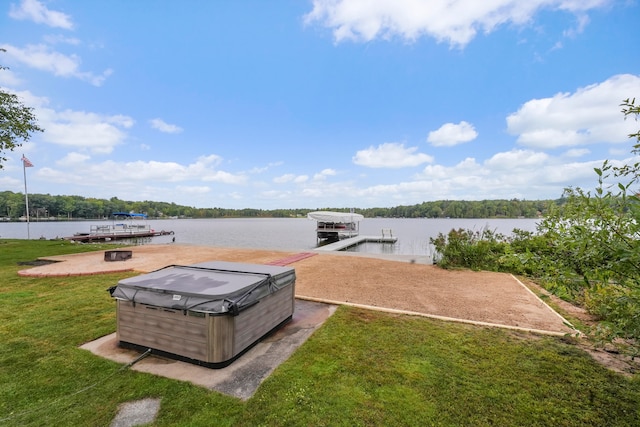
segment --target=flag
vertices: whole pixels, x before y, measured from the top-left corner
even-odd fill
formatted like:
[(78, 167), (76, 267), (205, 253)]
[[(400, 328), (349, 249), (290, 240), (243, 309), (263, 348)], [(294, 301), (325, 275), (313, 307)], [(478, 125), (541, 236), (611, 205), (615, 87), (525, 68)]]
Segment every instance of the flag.
[(23, 161), (24, 167), (34, 167), (34, 166), (30, 160), (23, 155), (21, 160)]

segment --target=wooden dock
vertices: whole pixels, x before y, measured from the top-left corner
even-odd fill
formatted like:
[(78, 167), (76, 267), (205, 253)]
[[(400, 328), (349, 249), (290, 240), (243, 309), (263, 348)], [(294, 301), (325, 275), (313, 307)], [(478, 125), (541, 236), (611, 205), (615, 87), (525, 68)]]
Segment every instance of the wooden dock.
[(319, 251), (338, 251), (343, 250), (349, 247), (357, 245), (363, 243), (371, 242), (376, 243), (393, 243), (397, 242), (397, 237), (385, 236), (357, 236), (353, 237), (344, 239), (318, 247), (314, 250)]
[(147, 230), (149, 231), (131, 232), (101, 233), (99, 234), (88, 233), (84, 234), (77, 234), (73, 236), (64, 237), (65, 240), (80, 242), (92, 242), (107, 241), (127, 239), (143, 238), (160, 236), (173, 235), (174, 231), (161, 231)]

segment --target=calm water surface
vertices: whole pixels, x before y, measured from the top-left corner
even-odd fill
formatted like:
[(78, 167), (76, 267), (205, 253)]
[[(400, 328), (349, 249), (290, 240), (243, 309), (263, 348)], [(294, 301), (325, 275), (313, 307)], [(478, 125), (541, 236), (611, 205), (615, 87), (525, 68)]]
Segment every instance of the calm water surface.
[[(316, 222), (305, 218), (293, 219), (268, 218), (258, 219), (201, 219), (149, 220), (148, 224), (155, 230), (175, 231), (173, 236), (162, 236), (146, 239), (145, 244), (163, 244), (171, 242), (174, 237), (176, 243), (229, 247), (287, 250), (309, 250), (317, 247), (318, 243), (315, 234)], [(399, 240), (394, 244), (367, 243), (351, 249), (358, 252), (406, 255), (432, 255), (433, 249), (429, 243), (429, 239), (437, 236), (439, 232), (447, 233), (452, 229), (464, 228), (479, 231), (485, 228), (504, 234), (510, 234), (514, 228), (535, 232), (537, 219), (409, 219), (365, 218), (360, 224), (360, 235), (380, 236), (383, 229), (390, 230)], [(29, 234), (32, 239), (44, 238), (51, 239), (70, 236), (79, 232), (88, 232), (91, 225), (111, 224), (111, 221), (72, 221), (70, 222), (30, 222), (29, 227)], [(0, 238), (27, 239), (27, 223), (4, 223), (0, 224)]]

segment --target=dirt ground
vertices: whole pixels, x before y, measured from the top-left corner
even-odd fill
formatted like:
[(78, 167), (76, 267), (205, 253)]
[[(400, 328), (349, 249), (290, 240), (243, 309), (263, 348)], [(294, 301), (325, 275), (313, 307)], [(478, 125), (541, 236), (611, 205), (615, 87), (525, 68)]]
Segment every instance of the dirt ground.
[[(409, 257), (384, 255), (376, 256), (363, 256), (357, 253), (316, 253), (312, 256), (290, 263), (296, 272), (296, 298), (331, 302), (337, 304), (346, 304), (465, 322), (558, 335), (577, 333), (564, 319), (539, 298), (526, 285), (511, 275), (502, 273), (444, 270), (432, 265), (424, 264)], [(104, 261), (104, 251), (50, 257), (46, 260), (60, 261), (23, 270), (18, 273), (25, 276), (58, 276), (99, 274), (117, 271), (149, 272), (169, 265), (184, 265), (213, 260), (266, 264), (294, 258), (298, 253), (292, 252), (167, 244), (169, 245), (147, 245), (125, 248), (134, 252), (130, 260), (110, 262)], [(604, 351), (595, 351), (594, 357), (604, 364), (615, 355)], [(569, 306), (562, 309), (578, 317), (584, 314)]]
[[(435, 266), (403, 261), (357, 256), (344, 253), (318, 253), (313, 256), (291, 263), (296, 271), (296, 297), (306, 298), (410, 312), (474, 322), (479, 322), (562, 334), (575, 332), (559, 316), (511, 275), (499, 273), (443, 270)], [(125, 261), (104, 261), (104, 251), (46, 258), (58, 262), (21, 271), (21, 275), (38, 276), (81, 275), (130, 270), (148, 272), (173, 264), (185, 265), (212, 260), (265, 264), (289, 258), (297, 254), (292, 252), (177, 245), (147, 245), (125, 248), (133, 252), (132, 258)]]

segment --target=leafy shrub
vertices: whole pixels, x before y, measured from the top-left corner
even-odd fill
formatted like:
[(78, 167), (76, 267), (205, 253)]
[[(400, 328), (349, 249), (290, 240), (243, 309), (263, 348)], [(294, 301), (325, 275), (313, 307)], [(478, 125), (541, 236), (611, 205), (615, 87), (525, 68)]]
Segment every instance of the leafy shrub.
[[(640, 290), (615, 285), (599, 286), (591, 287), (585, 294), (585, 304), (588, 310), (602, 319), (602, 320), (593, 334), (601, 341), (606, 342), (614, 339), (635, 340), (640, 336), (640, 301)], [(634, 350), (634, 356), (640, 355), (640, 348), (637, 346), (631, 346)]]
[(485, 228), (480, 231), (476, 231), (461, 229), (456, 230), (452, 229), (446, 236), (440, 232), (437, 237), (430, 239), (430, 243), (433, 244), (436, 250), (436, 263), (444, 268), (462, 267), (474, 270), (478, 270), (482, 269), (495, 271), (499, 271), (499, 264), (498, 260), (508, 249), (508, 244), (505, 236)]
[[(515, 229), (510, 239), (486, 230), (475, 232), (459, 229), (431, 240), (438, 254), (437, 264), (445, 268), (460, 267), (509, 272), (531, 276), (548, 289), (562, 298), (583, 304), (591, 312), (603, 320), (594, 334), (600, 339), (610, 341), (620, 338), (629, 340), (631, 348), (636, 354), (640, 353), (640, 195), (635, 188), (640, 182), (640, 162), (616, 167), (605, 160), (601, 168), (594, 169), (598, 177), (598, 184), (593, 193), (577, 188), (566, 188), (561, 204), (551, 208), (539, 225), (536, 234)], [(635, 100), (624, 100), (623, 113), (637, 118), (640, 114), (640, 107), (635, 105)], [(640, 132), (628, 136), (638, 139), (631, 152), (640, 156)]]

